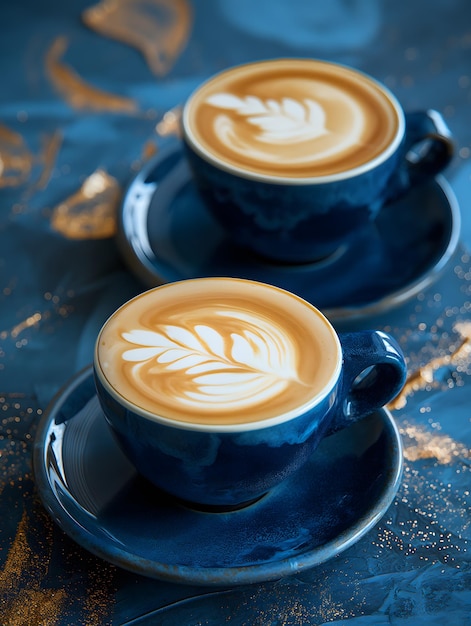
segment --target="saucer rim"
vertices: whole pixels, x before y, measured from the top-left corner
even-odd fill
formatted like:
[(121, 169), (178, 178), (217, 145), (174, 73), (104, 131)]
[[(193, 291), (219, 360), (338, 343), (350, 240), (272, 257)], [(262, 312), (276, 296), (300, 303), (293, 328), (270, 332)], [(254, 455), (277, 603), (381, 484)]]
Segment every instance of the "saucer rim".
[(49, 404), (39, 423), (33, 447), (33, 474), (40, 499), (51, 517), (70, 538), (87, 551), (111, 564), (133, 573), (161, 581), (202, 586), (232, 586), (276, 580), (317, 566), (337, 556), (362, 538), (385, 514), (393, 502), (402, 481), (403, 469), (403, 446), (398, 427), (390, 411), (384, 407), (375, 411), (388, 433), (388, 446), (390, 450), (391, 466), (387, 468), (383, 491), (366, 512), (347, 528), (326, 543), (303, 554), (287, 557), (274, 561), (252, 565), (217, 567), (193, 566), (163, 563), (134, 554), (131, 549), (124, 549), (110, 543), (109, 547), (93, 533), (93, 529), (83, 527), (62, 502), (58, 500), (51, 486), (45, 461), (46, 435), (51, 422), (63, 404), (86, 379), (92, 376), (92, 366), (89, 365), (77, 373), (58, 391)]
[[(443, 197), (448, 209), (450, 227), (446, 245), (441, 246), (441, 252), (433, 258), (420, 275), (411, 281), (406, 281), (402, 288), (397, 289), (381, 297), (361, 304), (329, 307), (320, 307), (323, 313), (330, 321), (353, 321), (373, 316), (397, 308), (436, 282), (450, 262), (458, 247), (461, 233), (461, 213), (459, 203), (451, 185), (441, 173), (425, 183), (436, 187)], [(159, 163), (177, 153), (183, 154), (182, 139), (172, 138), (169, 144), (145, 164), (129, 183), (124, 191), (119, 209), (116, 239), (118, 248), (127, 266), (148, 289), (168, 282), (164, 275), (160, 275), (151, 262), (146, 262), (144, 249), (150, 246), (149, 242), (144, 242), (135, 237), (131, 240), (126, 231), (124, 215), (132, 192), (136, 185), (142, 184)], [(153, 198), (155, 188), (148, 195)]]

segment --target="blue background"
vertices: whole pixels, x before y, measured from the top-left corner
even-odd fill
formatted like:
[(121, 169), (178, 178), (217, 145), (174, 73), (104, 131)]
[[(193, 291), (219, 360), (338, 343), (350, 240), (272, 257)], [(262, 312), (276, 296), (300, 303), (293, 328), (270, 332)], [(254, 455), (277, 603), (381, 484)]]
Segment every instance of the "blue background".
[[(335, 0), (325, 3), (296, 0), (178, 0), (110, 0), (107, 5), (112, 14), (92, 28), (82, 18), (93, 3), (23, 0), (0, 3), (0, 464), (0, 624), (121, 624), (161, 607), (154, 624), (349, 624), (357, 626), (389, 624), (468, 624), (471, 618), (470, 510), (471, 430), (470, 283), (471, 201), (471, 6), (467, 0), (408, 0)], [(397, 498), (381, 523), (356, 545), (324, 566), (281, 581), (219, 592), (161, 583), (129, 574), (90, 555), (62, 533), (45, 512), (36, 493), (31, 468), (31, 450), (37, 423), (53, 396), (75, 373), (91, 362), (94, 341), (101, 324), (116, 307), (143, 288), (123, 263), (114, 240), (115, 216), (123, 190), (146, 160), (171, 139), (156, 126), (166, 111), (180, 104), (199, 82), (216, 71), (236, 63), (280, 56), (316, 57), (352, 65), (371, 74), (393, 90), (406, 110), (436, 108), (443, 114), (456, 140), (456, 157), (446, 173), (460, 203), (463, 223), (460, 249), (440, 281), (396, 310), (354, 324), (384, 328), (395, 335), (405, 350), (415, 383), (394, 413), (405, 443), (405, 476)], [(106, 35), (111, 23), (121, 25), (114, 38)]]

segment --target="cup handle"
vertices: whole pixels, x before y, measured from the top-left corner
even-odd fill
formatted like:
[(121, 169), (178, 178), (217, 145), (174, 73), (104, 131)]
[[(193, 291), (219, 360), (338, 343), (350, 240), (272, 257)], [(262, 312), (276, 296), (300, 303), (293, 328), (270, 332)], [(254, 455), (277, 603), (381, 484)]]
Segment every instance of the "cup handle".
[(454, 155), (454, 145), (452, 139), (451, 132), (441, 114), (435, 110), (431, 110), (406, 113), (406, 137), (404, 145), (408, 170), (412, 184), (419, 182), (424, 178), (436, 175), (448, 165)]
[(343, 364), (342, 379), (332, 421), (328, 430), (327, 434), (331, 434), (352, 424), (375, 410), (384, 406), (400, 392), (406, 380), (407, 368), (404, 356), (401, 349), (395, 340), (389, 335), (381, 331), (371, 330), (365, 331), (339, 334), (343, 355)]
[(441, 114), (435, 110), (431, 109), (425, 111), (405, 112), (406, 131), (405, 137), (401, 151), (402, 155), (402, 161), (389, 183), (386, 203), (396, 200), (413, 187), (432, 178), (443, 170), (450, 162), (454, 154), (454, 145), (451, 132)]

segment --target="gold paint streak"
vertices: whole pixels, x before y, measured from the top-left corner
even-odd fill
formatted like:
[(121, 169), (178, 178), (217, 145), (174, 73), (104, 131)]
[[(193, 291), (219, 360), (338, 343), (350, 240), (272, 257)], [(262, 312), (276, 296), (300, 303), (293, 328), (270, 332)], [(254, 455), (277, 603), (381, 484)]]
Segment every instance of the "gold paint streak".
[(47, 185), (50, 179), (51, 175), (56, 159), (59, 150), (62, 142), (62, 137), (60, 133), (56, 132), (50, 137), (45, 137), (43, 140), (43, 150), (40, 158), (44, 165), (42, 173), (36, 184), (36, 189), (44, 189)]
[(434, 373), (442, 367), (451, 366), (463, 361), (471, 361), (471, 322), (461, 322), (456, 324), (454, 330), (461, 336), (458, 344), (450, 353), (433, 359), (408, 375), (405, 385), (400, 393), (388, 406), (391, 410), (404, 408), (407, 403), (408, 398), (413, 395), (416, 391), (423, 390), (431, 386), (437, 386), (434, 377)]
[(46, 69), (48, 77), (56, 89), (73, 108), (98, 111), (108, 111), (126, 113), (134, 113), (137, 109), (137, 105), (134, 100), (112, 94), (87, 84), (75, 71), (60, 60), (67, 49), (68, 43), (66, 37), (58, 37), (53, 43), (46, 55)]
[(165, 113), (162, 119), (156, 126), (156, 130), (157, 134), (163, 137), (167, 136), (172, 135), (179, 137), (181, 136), (181, 128), (180, 124), (181, 120), (181, 112), (182, 110), (180, 106), (178, 106), (170, 110)]
[(21, 135), (3, 126), (0, 126), (0, 187), (13, 186), (19, 186), (25, 182), (30, 178), (33, 166), (39, 163), (44, 167), (33, 189), (43, 189), (46, 187), (50, 177), (62, 139), (60, 134), (56, 132), (51, 136), (45, 136), (43, 139), (43, 148), (39, 156), (32, 154), (28, 149)]
[(0, 126), (0, 188), (5, 187), (13, 187), (18, 186), (25, 182), (29, 177), (31, 172), (33, 160), (33, 156), (26, 146), (24, 141), (21, 135), (4, 126)]
[(53, 209), (51, 220), (52, 228), (67, 238), (76, 240), (109, 238), (115, 235), (117, 226), (116, 221), (117, 207), (121, 197), (121, 190), (118, 181), (103, 170), (99, 169), (88, 177), (78, 191)]
[(163, 76), (168, 73), (188, 41), (192, 23), (191, 7), (187, 0), (103, 0), (96, 5), (85, 10), (82, 15), (82, 19), (87, 26), (102, 35), (119, 41), (135, 48), (143, 55), (151, 71), (158, 76)]
[(401, 429), (401, 435), (405, 436), (415, 443), (404, 443), (404, 455), (407, 460), (412, 461), (416, 461), (422, 459), (434, 459), (440, 464), (450, 464), (458, 457), (460, 458), (471, 459), (471, 450), (461, 443), (456, 441), (447, 435), (443, 435), (428, 431), (423, 427), (409, 425)]

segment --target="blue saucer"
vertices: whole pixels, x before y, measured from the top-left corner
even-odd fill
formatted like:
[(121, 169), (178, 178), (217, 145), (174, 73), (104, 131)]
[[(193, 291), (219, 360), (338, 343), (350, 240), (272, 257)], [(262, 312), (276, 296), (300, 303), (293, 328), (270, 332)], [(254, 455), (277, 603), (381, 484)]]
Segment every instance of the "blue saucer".
[(208, 212), (196, 192), (179, 143), (175, 140), (175, 144), (148, 163), (132, 182), (125, 195), (119, 220), (118, 243), (129, 266), (148, 287), (185, 278), (209, 276), (234, 276), (271, 283), (294, 292), (317, 306), (331, 319), (361, 317), (382, 312), (407, 300), (431, 284), (446, 266), (457, 246), (460, 228), (460, 214), (456, 199), (446, 181), (440, 178), (416, 189), (403, 199), (383, 209), (375, 223), (366, 228), (353, 245), (344, 248), (323, 262), (301, 265), (275, 264), (235, 245)]
[(46, 509), (68, 535), (89, 551), (114, 564), (139, 574), (168, 581), (206, 585), (232, 585), (276, 579), (317, 565), (333, 557), (353, 544), (378, 522), (393, 500), (400, 483), (402, 468), (402, 449), (399, 435), (391, 415), (385, 410), (377, 411), (355, 425), (324, 440), (305, 467), (255, 504), (232, 513), (204, 513), (187, 508), (160, 492), (137, 474), (124, 456), (110, 433), (98, 404), (91, 369), (87, 367), (55, 399), (41, 421), (34, 446), (34, 471), (39, 492)]

